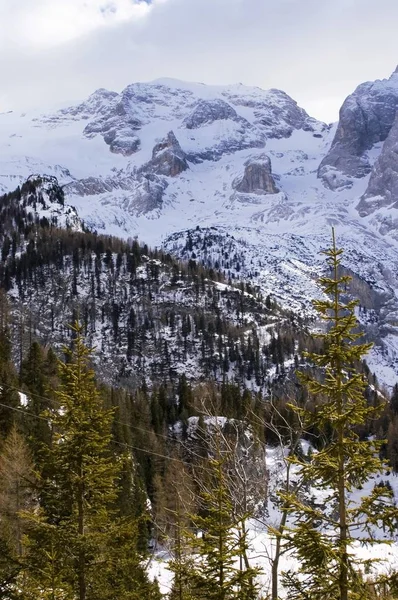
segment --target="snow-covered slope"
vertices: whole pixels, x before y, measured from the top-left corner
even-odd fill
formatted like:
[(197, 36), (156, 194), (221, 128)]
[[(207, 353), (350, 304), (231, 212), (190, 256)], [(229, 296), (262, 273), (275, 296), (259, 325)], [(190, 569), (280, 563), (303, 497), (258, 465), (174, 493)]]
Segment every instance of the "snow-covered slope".
[[(373, 167), (380, 173), (380, 155), (393, 125), (398, 98), (398, 74), (387, 80), (363, 85), (346, 101), (340, 126), (328, 126), (311, 118), (285, 92), (241, 86), (208, 86), (166, 79), (144, 84), (132, 84), (120, 93), (99, 89), (80, 105), (64, 108), (49, 115), (0, 114), (0, 190), (12, 190), (34, 171), (57, 176), (64, 187), (66, 202), (74, 206), (87, 226), (122, 237), (136, 236), (152, 245), (161, 245), (187, 259), (194, 255), (238, 278), (250, 276), (253, 282), (285, 304), (301, 310), (309, 308), (309, 299), (317, 295), (316, 278), (325, 263), (318, 253), (330, 243), (331, 225), (336, 227), (339, 244), (345, 248), (344, 264), (355, 276), (354, 287), (363, 307), (357, 316), (366, 324), (368, 333), (378, 344), (369, 361), (385, 382), (394, 383), (398, 376), (398, 342), (395, 315), (398, 309), (398, 249), (393, 227), (381, 229), (371, 210), (356, 209), (366, 192)], [(239, 266), (226, 266), (226, 252), (232, 251), (241, 258)], [(200, 227), (194, 249), (187, 245), (187, 231)], [(349, 119), (351, 140), (342, 139), (342, 121)], [(209, 231), (217, 234), (210, 251), (203, 242)], [(352, 105), (359, 106), (363, 119), (352, 118)], [(395, 206), (390, 202), (385, 210), (394, 216)], [(353, 162), (367, 169), (351, 169)]]

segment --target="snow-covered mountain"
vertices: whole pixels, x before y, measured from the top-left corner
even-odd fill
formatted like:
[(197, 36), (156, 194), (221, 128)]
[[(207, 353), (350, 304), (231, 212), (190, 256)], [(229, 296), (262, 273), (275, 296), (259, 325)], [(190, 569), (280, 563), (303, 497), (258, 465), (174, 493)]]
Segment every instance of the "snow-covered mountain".
[[(162, 245), (180, 257), (195, 257), (233, 277), (247, 277), (287, 305), (308, 310), (309, 300), (317, 294), (316, 278), (325, 263), (319, 252), (329, 244), (331, 225), (336, 227), (339, 244), (345, 248), (344, 265), (354, 277), (354, 291), (363, 305), (358, 315), (377, 344), (369, 361), (381, 380), (392, 383), (398, 378), (398, 343), (396, 326), (398, 305), (398, 246), (396, 204), (398, 200), (398, 159), (395, 150), (398, 139), (396, 112), (398, 104), (398, 72), (386, 80), (362, 84), (343, 103), (338, 124), (329, 126), (312, 118), (282, 91), (234, 86), (209, 86), (166, 79), (144, 84), (132, 84), (120, 93), (99, 89), (80, 105), (60, 109), (48, 115), (7, 113), (0, 115), (0, 191), (12, 190), (34, 172), (56, 176), (64, 188), (66, 204), (74, 206), (86, 225), (99, 231), (124, 237), (136, 236), (152, 245)], [(211, 249), (202, 239), (212, 239)]]

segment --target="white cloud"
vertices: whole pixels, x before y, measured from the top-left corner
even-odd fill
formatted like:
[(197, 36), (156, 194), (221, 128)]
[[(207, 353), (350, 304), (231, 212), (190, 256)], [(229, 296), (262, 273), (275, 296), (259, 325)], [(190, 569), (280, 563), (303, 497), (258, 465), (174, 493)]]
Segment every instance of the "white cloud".
[(146, 16), (152, 7), (144, 0), (40, 0), (16, 1), (2, 0), (0, 7), (0, 16), (5, 35), (2, 40), (12, 44), (16, 42), (21, 46), (33, 49), (54, 47), (66, 42), (70, 42), (99, 28), (113, 25), (124, 21), (133, 20)]
[(388, 76), (395, 67), (398, 47), (395, 25), (398, 21), (398, 3), (394, 0), (335, 0), (334, 4), (317, 0), (154, 0), (149, 4), (130, 0), (0, 0), (0, 98), (3, 108), (17, 108), (42, 107), (60, 102), (82, 99), (100, 86), (118, 91), (129, 83), (166, 76), (209, 83), (229, 83), (240, 82), (265, 88), (274, 87), (283, 89), (316, 116), (325, 120), (336, 120), (339, 106), (347, 95), (362, 81)]

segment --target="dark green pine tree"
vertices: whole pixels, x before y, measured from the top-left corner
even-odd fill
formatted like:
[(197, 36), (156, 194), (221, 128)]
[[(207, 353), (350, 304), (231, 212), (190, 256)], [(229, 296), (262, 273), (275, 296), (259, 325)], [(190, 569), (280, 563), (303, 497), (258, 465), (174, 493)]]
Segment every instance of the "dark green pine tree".
[(30, 526), (24, 576), (21, 580), (21, 588), (26, 599), (42, 597), (41, 590), (46, 590), (46, 598), (68, 600), (110, 600), (116, 597), (120, 600), (137, 600), (141, 598), (157, 598), (157, 588), (149, 581), (141, 563), (142, 557), (137, 550), (137, 523), (135, 519), (118, 515), (116, 510), (119, 480), (123, 463), (111, 450), (113, 410), (105, 409), (90, 367), (90, 351), (83, 343), (81, 326), (77, 324), (72, 327), (75, 339), (71, 350), (66, 349), (67, 362), (59, 364), (60, 385), (56, 393), (59, 407), (48, 412), (54, 431), (52, 446), (46, 451), (47, 471), (51, 475), (41, 481), (41, 512), (28, 515)]
[(398, 414), (398, 383), (396, 383), (393, 388), (393, 389), (390, 400), (390, 407), (395, 416), (396, 415)]
[(0, 289), (0, 440), (8, 435), (19, 414), (12, 408), (18, 408), (20, 403), (18, 394), (16, 390), (18, 386), (18, 380), (12, 360), (12, 353), (11, 336), (8, 321), (8, 307), (4, 295)]
[(356, 430), (381, 412), (383, 406), (368, 406), (364, 393), (367, 382), (357, 368), (372, 345), (358, 343), (357, 323), (354, 311), (357, 301), (342, 302), (342, 296), (351, 277), (340, 275), (341, 249), (337, 249), (333, 229), (333, 246), (325, 252), (332, 275), (320, 279), (323, 291), (330, 299), (314, 301), (314, 305), (326, 327), (326, 332), (317, 336), (324, 342), (321, 352), (306, 354), (320, 375), (315, 377), (307, 372), (299, 374), (299, 378), (315, 401), (313, 410), (291, 406), (293, 410), (300, 414), (308, 430), (318, 430), (324, 443), (309, 461), (296, 456), (290, 460), (298, 466), (305, 481), (323, 490), (328, 496), (323, 502), (325, 506), (333, 507), (333, 511), (325, 511), (308, 503), (296, 493), (281, 494), (292, 526), (283, 536), (288, 547), (292, 549), (300, 563), (299, 573), (287, 572), (284, 580), (290, 600), (324, 600), (362, 600), (374, 598), (362, 574), (367, 571), (367, 563), (353, 556), (352, 545), (359, 533), (362, 543), (378, 543), (374, 531), (392, 532), (396, 526), (398, 510), (393, 503), (392, 492), (388, 486), (378, 486), (368, 495), (363, 496), (355, 503), (351, 500), (353, 491), (362, 489), (372, 476), (382, 472), (384, 466), (378, 455), (383, 441), (360, 438)]
[(25, 429), (30, 440), (35, 460), (39, 464), (41, 460), (41, 450), (44, 444), (48, 446), (51, 440), (51, 430), (49, 424), (45, 419), (41, 418), (44, 411), (52, 407), (54, 399), (50, 398), (49, 379), (47, 372), (47, 364), (44, 350), (38, 342), (33, 342), (30, 347), (26, 357), (21, 364), (20, 377), (20, 382), (28, 396), (27, 413), (28, 413), (24, 423)]

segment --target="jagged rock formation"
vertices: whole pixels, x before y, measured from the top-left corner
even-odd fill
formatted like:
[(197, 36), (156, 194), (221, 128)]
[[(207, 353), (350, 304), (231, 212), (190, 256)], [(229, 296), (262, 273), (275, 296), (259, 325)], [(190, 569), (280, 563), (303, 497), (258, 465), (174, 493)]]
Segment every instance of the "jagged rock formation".
[(110, 178), (103, 179), (98, 177), (90, 177), (74, 181), (68, 184), (64, 187), (66, 193), (71, 194), (75, 194), (81, 196), (93, 196), (112, 191), (116, 189), (130, 189), (131, 185), (127, 187), (123, 184), (126, 182), (122, 179)]
[(255, 89), (249, 94), (239, 94), (228, 90), (223, 93), (223, 96), (228, 99), (230, 103), (238, 107), (245, 107), (254, 109), (254, 124), (262, 129), (267, 137), (279, 139), (291, 136), (294, 130), (302, 130), (310, 132), (317, 132), (317, 135), (322, 135), (321, 132), (326, 131), (327, 127), (324, 123), (321, 124), (307, 114), (305, 110), (298, 106), (296, 102), (282, 90), (274, 89), (270, 89), (265, 96), (261, 94), (256, 94)]
[(94, 120), (87, 125), (84, 130), (84, 135), (90, 138), (97, 134), (101, 134), (106, 144), (108, 144), (111, 151), (115, 153), (119, 153), (125, 156), (129, 156), (139, 150), (140, 146), (140, 139), (135, 133), (140, 129), (141, 123), (136, 119), (127, 116), (124, 109), (123, 104), (118, 104), (116, 108), (116, 115), (111, 118), (107, 115)]
[(246, 194), (258, 194), (262, 195), (279, 193), (272, 174), (271, 163), (269, 156), (263, 155), (262, 156), (246, 161), (244, 174), (242, 178), (234, 180), (233, 185), (234, 189), (238, 192)]
[(137, 216), (144, 215), (152, 211), (161, 209), (162, 205), (164, 192), (168, 186), (168, 182), (162, 177), (149, 173), (140, 173), (135, 180), (134, 186), (131, 193), (128, 198), (125, 199), (125, 208), (127, 208), (129, 212)]
[(175, 177), (189, 168), (186, 157), (174, 133), (170, 131), (165, 138), (154, 146), (151, 160), (138, 169), (133, 169), (129, 172), (121, 171), (106, 178), (98, 177), (91, 177), (73, 181), (65, 186), (65, 191), (70, 194), (75, 194), (81, 196), (93, 196), (121, 191), (129, 192), (128, 196), (123, 199), (123, 208), (136, 216), (145, 214), (162, 207), (162, 200), (164, 191), (169, 186), (165, 177)]
[[(357, 207), (359, 213), (361, 217), (367, 216), (385, 207), (392, 209), (398, 209), (398, 114), (383, 147), (380, 156), (376, 161), (369, 180), (368, 186)], [(378, 217), (381, 223), (380, 231), (384, 234), (398, 225), (398, 212), (396, 215), (390, 211), (389, 214), (383, 214)]]
[(171, 177), (175, 177), (189, 168), (185, 153), (183, 152), (179, 143), (173, 131), (170, 131), (164, 139), (155, 145), (152, 152), (152, 160), (141, 167), (140, 172), (146, 172)]
[(369, 82), (359, 85), (352, 95), (348, 96), (341, 108), (339, 123), (330, 150), (320, 163), (318, 175), (329, 189), (337, 189), (352, 186), (352, 178), (361, 178), (370, 173), (372, 167), (367, 152), (377, 143), (386, 140), (394, 121), (398, 104), (398, 73), (394, 72), (388, 80)]
[(100, 134), (111, 151), (128, 157), (140, 149), (140, 140), (137, 134), (143, 124), (135, 114), (128, 92), (124, 91), (121, 95), (101, 88), (95, 92), (84, 102), (76, 106), (61, 110), (57, 113), (44, 119), (45, 123), (57, 124), (71, 119), (89, 121), (83, 130), (83, 134), (90, 139)]

